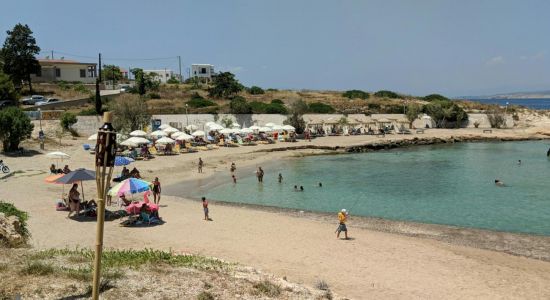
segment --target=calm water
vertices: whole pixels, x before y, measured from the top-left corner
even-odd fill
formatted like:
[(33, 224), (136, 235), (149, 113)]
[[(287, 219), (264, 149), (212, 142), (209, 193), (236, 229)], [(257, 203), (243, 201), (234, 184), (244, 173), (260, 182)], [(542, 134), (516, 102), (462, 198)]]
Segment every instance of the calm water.
[[(286, 161), (267, 169), (263, 184), (259, 184), (250, 170), (244, 174), (237, 172), (239, 180), (236, 185), (228, 182), (205, 191), (197, 190), (196, 196), (205, 194), (208, 198), (234, 202), (240, 202), (326, 212), (335, 212), (346, 207), (353, 215), (372, 216), (398, 220), (405, 220), (507, 231), (550, 235), (550, 162), (545, 155), (550, 142), (535, 141), (531, 142), (465, 143), (453, 145), (429, 146), (361, 154), (318, 156)], [(494, 178), (502, 179), (508, 186), (498, 187), (494, 185)], [(284, 177), (284, 184), (277, 183), (276, 176), (280, 171)], [(305, 192), (294, 192), (293, 185), (304, 186)], [(322, 188), (317, 186), (318, 182), (324, 183)], [(520, 158), (523, 164), (516, 163)]]
[(546, 110), (550, 109), (550, 99), (544, 98), (546, 99), (473, 99), (468, 101), (477, 102), (488, 104), (497, 104), (501, 106), (505, 106), (507, 102), (511, 105), (517, 105), (524, 106), (528, 108), (540, 110)]

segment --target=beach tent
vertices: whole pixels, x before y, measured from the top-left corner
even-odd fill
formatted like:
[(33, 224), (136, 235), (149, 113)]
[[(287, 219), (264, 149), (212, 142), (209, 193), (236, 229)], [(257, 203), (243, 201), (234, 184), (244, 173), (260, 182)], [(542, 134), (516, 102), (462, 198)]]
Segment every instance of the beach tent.
[(159, 139), (154, 143), (159, 144), (172, 144), (176, 142), (172, 139), (168, 137), (164, 137)]
[(200, 136), (203, 137), (205, 136), (205, 132), (203, 131), (198, 130), (200, 131), (196, 131), (192, 133), (192, 136), (196, 137)]
[(136, 131), (132, 131), (129, 135), (133, 137), (143, 137), (147, 135), (147, 133), (141, 130), (134, 130)]
[(157, 137), (163, 137), (168, 135), (167, 133), (161, 130), (156, 130), (158, 131), (155, 131), (151, 133), (150, 132), (150, 136)]

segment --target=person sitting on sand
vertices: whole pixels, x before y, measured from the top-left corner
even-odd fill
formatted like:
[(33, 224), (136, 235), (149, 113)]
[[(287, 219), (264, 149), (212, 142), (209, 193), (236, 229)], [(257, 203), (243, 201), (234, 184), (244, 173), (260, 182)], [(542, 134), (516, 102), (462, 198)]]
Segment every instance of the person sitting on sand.
[(121, 172), (121, 178), (119, 179), (123, 180), (126, 179), (130, 177), (130, 171), (124, 166)]
[(75, 212), (78, 217), (80, 210), (80, 194), (78, 191), (78, 184), (74, 183), (69, 193), (69, 212), (68, 217), (70, 217), (73, 211)]
[(126, 206), (127, 206), (131, 204), (132, 202), (129, 200), (127, 200), (125, 194), (120, 194), (119, 196), (120, 202), (121, 200), (123, 204), (121, 205)]
[(140, 173), (138, 169), (135, 166), (130, 173), (130, 177), (138, 179), (141, 179)]
[(337, 229), (337, 238), (339, 238), (340, 233), (343, 231), (345, 234), (345, 239), (348, 239), (348, 236), (346, 224), (345, 224), (347, 220), (348, 214), (346, 210), (347, 209), (343, 209), (338, 213), (339, 225)]
[(55, 164), (51, 164), (50, 169), (50, 173), (53, 174), (57, 174), (58, 169), (57, 171)]
[(495, 179), (495, 185), (500, 187), (504, 187), (505, 185), (501, 180), (497, 179)]
[(69, 165), (65, 165), (65, 166), (62, 171), (63, 171), (64, 174), (67, 174), (71, 172), (71, 171), (68, 166)]

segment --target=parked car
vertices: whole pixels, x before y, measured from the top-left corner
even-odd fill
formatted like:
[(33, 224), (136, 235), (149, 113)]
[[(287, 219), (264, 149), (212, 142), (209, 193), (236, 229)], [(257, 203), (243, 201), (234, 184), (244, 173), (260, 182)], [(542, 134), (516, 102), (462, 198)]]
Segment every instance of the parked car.
[(47, 99), (43, 96), (39, 95), (32, 95), (31, 97), (23, 99), (21, 102), (25, 105), (34, 105), (38, 102), (40, 101), (44, 101)]
[(35, 105), (39, 106), (42, 105), (54, 103), (60, 102), (60, 100), (56, 98), (49, 98), (44, 101), (40, 101), (35, 103)]
[(128, 85), (123, 85), (125, 86), (121, 86), (120, 89), (121, 92), (130, 92), (133, 88), (132, 86)]
[(15, 106), (16, 104), (17, 103), (13, 100), (0, 100), (0, 109), (1, 109), (11, 106)]

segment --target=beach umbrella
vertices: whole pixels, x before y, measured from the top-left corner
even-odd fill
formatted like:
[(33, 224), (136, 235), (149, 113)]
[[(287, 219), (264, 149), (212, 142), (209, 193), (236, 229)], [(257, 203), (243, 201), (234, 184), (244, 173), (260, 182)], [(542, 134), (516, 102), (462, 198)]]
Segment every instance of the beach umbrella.
[(194, 137), (185, 133), (183, 133), (179, 135), (176, 137), (176, 141), (177, 140), (181, 141), (192, 140), (193, 138)]
[(95, 171), (88, 170), (81, 168), (70, 172), (59, 178), (54, 181), (55, 183), (66, 184), (72, 184), (80, 182), (82, 193), (82, 197), (83, 201), (85, 199), (84, 195), (84, 191), (82, 181), (96, 180), (96, 175)]
[(136, 147), (139, 145), (130, 139), (128, 139), (124, 141), (119, 144), (125, 146), (130, 147)]
[(219, 132), (223, 134), (229, 134), (234, 132), (234, 130), (233, 129), (225, 128), (219, 131)]
[(240, 130), (240, 133), (245, 133), (243, 134), (252, 133), (253, 131), (253, 130), (249, 128), (244, 128)]
[(144, 131), (140, 130), (134, 130), (136, 131), (132, 131), (129, 135), (133, 137), (143, 137), (147, 135), (148, 134)]
[(261, 128), (259, 126), (253, 125), (254, 126), (250, 126), (249, 128), (254, 131), (254, 130), (258, 130)]
[(283, 130), (283, 126), (279, 125), (275, 125), (272, 127), (273, 131), (281, 131)]
[(109, 190), (108, 194), (112, 196), (116, 196), (124, 194), (132, 194), (144, 192), (150, 190), (152, 186), (152, 183), (139, 179), (133, 178), (129, 178), (124, 180), (113, 187)]
[(149, 140), (143, 137), (139, 137), (135, 136), (137, 137), (132, 137), (127, 140), (127, 141), (131, 141), (133, 143), (138, 145), (149, 144), (150, 142)]
[(172, 126), (169, 125), (167, 124), (161, 124), (159, 127), (160, 130), (163, 130)]
[(206, 132), (202, 131), (199, 130), (194, 132), (193, 131), (192, 136), (196, 137), (200, 136), (204, 137), (205, 135), (205, 133)]
[(208, 127), (211, 129), (209, 130), (214, 130), (216, 131), (224, 129), (224, 127), (218, 124), (214, 123), (215, 124), (210, 124)]
[(165, 132), (161, 130), (156, 130), (158, 131), (155, 131), (151, 133), (150, 132), (150, 136), (157, 137), (161, 136), (162, 137), (169, 135)]
[(233, 128), (240, 128), (241, 126), (237, 123), (232, 123), (231, 126)]
[(122, 156), (116, 156), (115, 159), (115, 166), (125, 166), (135, 161), (131, 158)]
[(88, 140), (97, 140), (97, 134), (98, 133), (94, 134), (88, 137)]
[(191, 125), (187, 125), (186, 128), (187, 130), (192, 131), (199, 129), (197, 128), (199, 127), (193, 124), (189, 124)]
[(273, 130), (269, 127), (261, 127), (257, 130), (260, 132), (270, 132)]
[(281, 127), (283, 128), (281, 129), (291, 131), (295, 131), (295, 127), (294, 127), (290, 125), (285, 125)]
[(206, 121), (205, 126), (210, 127), (210, 125), (215, 124), (217, 123), (210, 121), (208, 122), (207, 123)]
[(62, 152), (56, 151), (55, 152), (51, 152), (46, 154), (47, 157), (59, 159), (66, 159), (70, 158), (70, 155), (67, 154)]
[(159, 144), (171, 144), (176, 142), (172, 139), (168, 137), (164, 137), (159, 139), (154, 143)]
[(179, 132), (179, 130), (175, 128), (171, 127), (163, 129), (164, 132), (170, 134), (174, 133)]
[(268, 123), (263, 126), (268, 127), (272, 127), (276, 125), (273, 123)]

